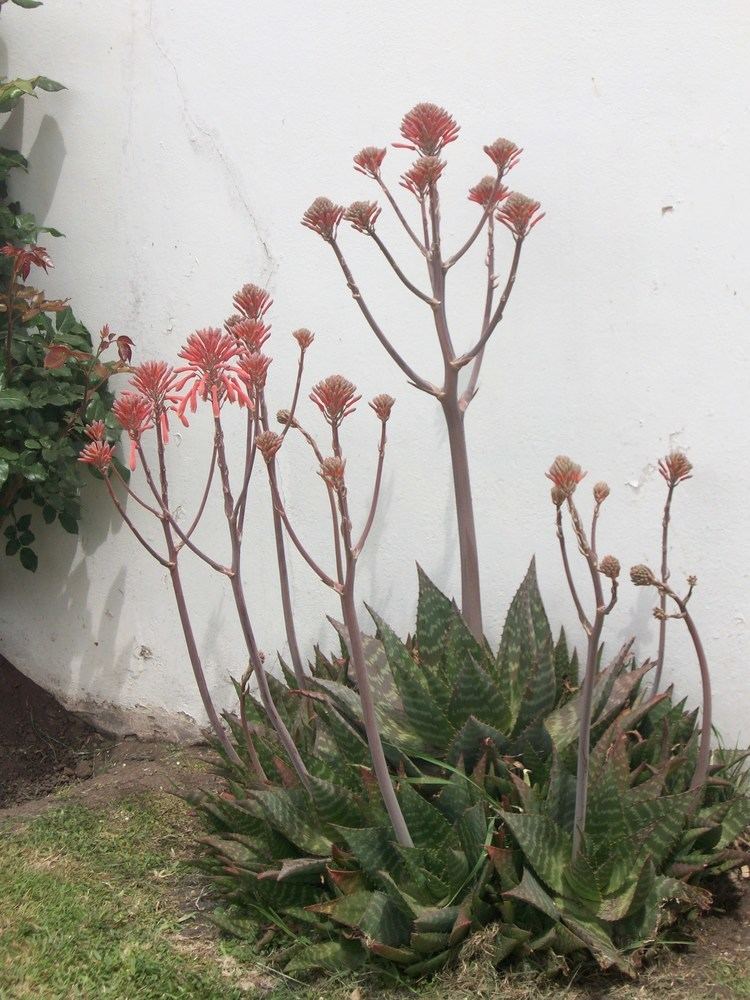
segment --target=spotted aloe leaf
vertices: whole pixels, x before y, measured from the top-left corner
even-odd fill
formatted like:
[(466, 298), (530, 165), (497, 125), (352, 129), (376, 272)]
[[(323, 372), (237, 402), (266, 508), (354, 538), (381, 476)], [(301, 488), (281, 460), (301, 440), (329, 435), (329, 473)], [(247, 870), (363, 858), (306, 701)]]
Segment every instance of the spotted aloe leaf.
[(455, 731), (452, 725), (435, 700), (424, 676), (407, 648), (389, 627), (374, 611), (369, 610), (377, 627), (379, 637), (383, 644), (388, 661), (407, 716), (417, 736), (430, 747), (440, 749), (445, 747)]
[(533, 719), (552, 709), (557, 699), (557, 679), (555, 670), (553, 638), (538, 588), (535, 564), (533, 559), (528, 571), (512, 601), (506, 619), (496, 661), (498, 678), (505, 702), (509, 705), (517, 727), (522, 729)]
[(524, 856), (538, 877), (559, 895), (563, 893), (563, 873), (571, 854), (571, 837), (548, 817), (541, 814), (527, 815), (504, 812), (502, 816), (520, 847)]

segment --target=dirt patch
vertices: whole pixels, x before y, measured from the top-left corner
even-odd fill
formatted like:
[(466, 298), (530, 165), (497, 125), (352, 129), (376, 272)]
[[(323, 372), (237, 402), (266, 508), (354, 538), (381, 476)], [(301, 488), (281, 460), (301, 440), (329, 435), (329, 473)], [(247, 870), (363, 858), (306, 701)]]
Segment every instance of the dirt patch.
[(39, 798), (70, 782), (88, 779), (95, 773), (97, 759), (112, 742), (86, 723), (63, 708), (51, 695), (22, 674), (0, 655), (0, 781), (0, 807)]
[(117, 743), (110, 743), (97, 755), (94, 773), (86, 780), (72, 781), (64, 788), (57, 787), (53, 794), (30, 801), (17, 802), (0, 810), (0, 820), (27, 819), (67, 803), (78, 803), (93, 809), (108, 808), (119, 801), (150, 792), (165, 792), (180, 795), (196, 789), (219, 789), (222, 780), (211, 769), (216, 758), (208, 747), (180, 747), (168, 743), (142, 741), (135, 737), (129, 737)]

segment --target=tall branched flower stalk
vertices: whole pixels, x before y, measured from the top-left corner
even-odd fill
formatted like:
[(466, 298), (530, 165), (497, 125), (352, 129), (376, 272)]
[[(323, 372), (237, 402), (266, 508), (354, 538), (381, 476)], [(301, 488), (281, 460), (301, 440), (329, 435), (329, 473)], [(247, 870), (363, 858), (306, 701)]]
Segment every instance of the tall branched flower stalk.
[[(245, 478), (239, 500), (238, 526), (241, 533), (245, 514), (247, 494), (254, 456), (254, 441), (258, 433), (270, 430), (265, 388), (270, 359), (260, 351), (270, 335), (270, 327), (264, 318), (273, 302), (268, 292), (256, 285), (247, 283), (237, 292), (233, 300), (238, 312), (225, 323), (226, 330), (239, 341), (245, 353), (245, 366), (253, 386), (255, 405), (247, 414)], [(304, 689), (306, 682), (295, 626), (290, 583), (282, 523), (276, 506), (272, 503), (272, 514), (284, 627), (292, 666), (298, 685)], [(300, 349), (297, 378), (291, 410), (296, 408), (298, 399), (305, 353), (312, 343), (315, 335), (306, 330), (293, 333)]]
[[(255, 458), (261, 394), (270, 360), (256, 350), (251, 351), (239, 336), (211, 328), (191, 334), (179, 355), (186, 364), (175, 370), (162, 362), (150, 362), (136, 368), (131, 384), (134, 391), (123, 393), (114, 405), (115, 416), (131, 438), (131, 470), (139, 458), (150, 490), (156, 502), (156, 508), (142, 499), (122, 480), (112, 462), (112, 448), (104, 439), (104, 425), (90, 427), (91, 444), (81, 453), (80, 460), (95, 465), (104, 476), (108, 492), (127, 525), (152, 556), (170, 571), (183, 631), (204, 707), (214, 731), (233, 762), (242, 763), (227, 735), (210, 698), (179, 573), (178, 556), (185, 547), (229, 580), (250, 664), (266, 714), (304, 785), (310, 778), (296, 746), (274, 702), (250, 618), (241, 574), (243, 529), (248, 489)], [(187, 413), (196, 411), (199, 401), (210, 402), (214, 424), (214, 441), (210, 464), (198, 511), (186, 531), (171, 512), (165, 447), (169, 437), (168, 415), (171, 410), (187, 425)], [(230, 546), (230, 561), (226, 564), (198, 547), (192, 537), (205, 512), (217, 468), (219, 475)], [(241, 486), (235, 500), (231, 481), (221, 412), (232, 403), (246, 408), (251, 414)], [(112, 469), (129, 496), (161, 522), (167, 549), (165, 556), (151, 546), (128, 515), (109, 481)], [(143, 434), (155, 430), (159, 477), (154, 475), (142, 444)], [(299, 396), (304, 350), (301, 346), (294, 400)], [(257, 763), (257, 754), (249, 747), (250, 763)], [(255, 768), (259, 778), (265, 780), (261, 769)]]
[[(173, 370), (164, 363), (150, 362), (137, 367), (132, 382), (134, 392), (122, 393), (112, 410), (131, 441), (130, 467), (134, 470), (142, 436), (148, 430), (156, 429), (159, 470), (159, 485), (155, 482), (149, 466), (144, 465), (151, 489), (159, 505), (157, 509), (137, 495), (122, 477), (113, 463), (114, 448), (106, 439), (106, 429), (103, 422), (98, 421), (86, 427), (89, 442), (80, 453), (79, 460), (94, 467), (101, 474), (110, 497), (125, 524), (149, 554), (168, 571), (191, 666), (205, 711), (214, 732), (232, 761), (242, 763), (222, 724), (210, 694), (184, 591), (179, 562), (180, 551), (188, 541), (198, 519), (182, 540), (175, 538), (174, 521), (169, 515), (169, 492), (164, 448), (169, 410), (173, 410), (180, 401), (175, 389), (176, 378)], [(112, 477), (117, 479), (124, 492), (159, 521), (164, 536), (165, 552), (160, 552), (149, 543), (127, 513), (112, 484)]]
[(346, 478), (346, 460), (342, 447), (340, 431), (342, 421), (352, 413), (360, 399), (353, 384), (341, 375), (331, 375), (313, 387), (310, 397), (321, 411), (330, 429), (332, 454), (324, 457), (316, 441), (296, 420), (293, 413), (283, 412), (280, 416), (285, 432), (291, 427), (298, 428), (313, 449), (319, 461), (319, 474), (335, 504), (332, 510), (334, 537), (340, 536), (340, 543), (335, 544), (336, 570), (332, 575), (321, 567), (300, 538), (290, 520), (279, 491), (277, 469), (277, 456), (283, 441), (283, 436), (268, 430), (259, 436), (257, 446), (265, 458), (273, 500), (295, 547), (320, 580), (339, 596), (344, 624), (347, 630), (350, 659), (362, 707), (362, 717), (376, 779), (397, 840), (403, 846), (412, 847), (413, 843), (392, 783), (378, 727), (373, 694), (368, 674), (356, 604), (356, 571), (358, 562), (373, 525), (380, 495), (387, 438), (386, 427), (394, 401), (389, 395), (377, 395), (370, 404), (381, 425), (376, 471), (368, 513), (360, 534), (355, 534), (350, 511)]
[[(580, 726), (576, 775), (576, 791), (573, 833), (573, 859), (580, 853), (585, 831), (587, 806), (593, 695), (597, 675), (600, 641), (605, 619), (612, 611), (617, 601), (620, 564), (616, 557), (607, 555), (599, 559), (597, 552), (597, 529), (601, 508), (610, 491), (606, 483), (600, 482), (593, 487), (594, 507), (590, 530), (588, 534), (573, 498), (576, 488), (585, 475), (580, 466), (566, 456), (558, 456), (546, 474), (553, 484), (551, 498), (556, 510), (556, 529), (566, 578), (580, 622), (586, 635), (587, 647), (584, 676), (581, 691)], [(586, 612), (576, 586), (569, 561), (563, 523), (563, 507), (567, 508), (578, 549), (585, 561), (591, 578), (594, 600), (593, 615)], [(610, 581), (610, 595), (605, 599), (602, 576)]]
[[(509, 140), (499, 139), (484, 148), (496, 171), (470, 189), (468, 197), (482, 209), (479, 221), (463, 244), (452, 253), (446, 252), (442, 240), (439, 183), (446, 165), (440, 157), (445, 147), (457, 139), (459, 127), (449, 113), (433, 104), (420, 103), (405, 115), (401, 124), (402, 142), (394, 145), (417, 152), (417, 161), (402, 175), (401, 184), (416, 200), (419, 222), (413, 227), (384, 178), (381, 170), (387, 149), (373, 146), (362, 149), (354, 158), (355, 170), (374, 180), (425, 264), (429, 286), (427, 290), (412, 282), (375, 229), (381, 209), (376, 202), (357, 201), (345, 208), (319, 196), (304, 215), (302, 223), (322, 237), (331, 247), (356, 304), (379, 342), (413, 386), (438, 400), (445, 420), (451, 458), (460, 560), (462, 614), (477, 638), (482, 637), (482, 613), (478, 551), (464, 415), (475, 395), (487, 344), (502, 318), (515, 282), (524, 240), (543, 216), (538, 202), (505, 188), (503, 178), (519, 160), (522, 150)], [(373, 242), (401, 283), (430, 309), (442, 364), (442, 380), (439, 385), (415, 371), (374, 316), (343, 252), (338, 233), (342, 219)], [(448, 272), (461, 260), (482, 233), (486, 231), (486, 288), (479, 331), (472, 345), (463, 351), (455, 347), (447, 314), (446, 289)], [(497, 221), (511, 233), (514, 247), (511, 262), (499, 296), (500, 280), (496, 272), (495, 229)]]
[[(659, 471), (667, 486), (667, 494), (663, 511), (661, 549), (661, 583), (667, 585), (669, 578), (668, 550), (672, 500), (675, 488), (679, 483), (691, 478), (692, 466), (684, 453), (674, 450), (658, 462)], [(666, 644), (667, 602), (667, 594), (664, 590), (660, 595), (660, 608), (658, 648), (653, 685), (653, 693), (659, 692), (662, 677)]]
[[(695, 622), (688, 608), (697, 580), (695, 576), (687, 577), (688, 589), (684, 596), (681, 596), (662, 580), (657, 577), (647, 565), (639, 564), (631, 568), (631, 580), (635, 586), (655, 588), (659, 594), (660, 604), (654, 608), (654, 615), (661, 624), (666, 624), (667, 619), (676, 619), (684, 621), (694, 648), (701, 678), (702, 704), (701, 732), (696, 765), (691, 784), (693, 790), (700, 789), (704, 784), (708, 775), (711, 759), (712, 709), (712, 694), (708, 661), (702, 641)], [(669, 613), (664, 609), (666, 600), (677, 606), (677, 612)]]

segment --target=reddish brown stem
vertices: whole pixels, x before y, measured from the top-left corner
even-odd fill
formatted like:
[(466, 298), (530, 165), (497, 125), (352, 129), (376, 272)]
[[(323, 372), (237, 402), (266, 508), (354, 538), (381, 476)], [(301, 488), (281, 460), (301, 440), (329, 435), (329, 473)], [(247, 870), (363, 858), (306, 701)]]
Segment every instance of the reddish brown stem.
[(435, 305), (434, 300), (415, 285), (408, 279), (397, 263), (384, 243), (380, 238), (377, 233), (373, 230), (370, 235), (383, 254), (398, 278), (414, 295), (426, 303), (431, 306)]
[(382, 479), (386, 442), (387, 444), (386, 429), (386, 422), (383, 421), (381, 427), (381, 437), (379, 442), (377, 467), (371, 502), (367, 519), (359, 539), (354, 547), (354, 553), (355, 557), (360, 554), (366, 542), (373, 524), (376, 511), (379, 500)]
[(230, 582), (240, 625), (245, 641), (250, 662), (256, 677), (261, 701), (275, 731), (303, 785), (309, 788), (309, 774), (296, 745), (277, 709), (269, 686), (261, 655), (256, 642), (245, 597), (241, 576), (241, 538), (234, 512), (234, 501), (232, 493), (220, 415), (214, 417), (216, 452), (224, 499), (224, 508), (229, 534), (232, 554)]
[[(329, 498), (336, 566), (337, 580), (343, 584), (344, 574), (340, 532), (335, 493), (332, 487), (323, 480)], [(323, 456), (315, 440), (309, 432), (295, 419), (293, 424), (311, 448), (319, 464), (323, 463)]]
[(410, 366), (393, 346), (375, 319), (364, 300), (351, 271), (336, 241), (332, 239), (330, 242), (340, 267), (346, 279), (347, 284), (356, 303), (377, 338), (390, 356), (414, 386), (432, 395), (439, 395), (438, 390), (422, 377)]
[(343, 586), (334, 580), (320, 567), (307, 550), (296, 533), (288, 517), (279, 492), (275, 468), (275, 463), (272, 459), (267, 465), (273, 501), (283, 522), (285, 528), (291, 540), (303, 558), (324, 584), (340, 594)]
[[(232, 744), (219, 717), (211, 698), (196, 641), (179, 571), (177, 552), (169, 522), (162, 518), (161, 523), (171, 564), (170, 577), (189, 658), (201, 699), (212, 727), (230, 760), (237, 765), (242, 766), (242, 762)], [(160, 500), (163, 507), (168, 508), (169, 501), (167, 477), (163, 438), (160, 425), (157, 423), (156, 429), (161, 488)]]
[(494, 224), (495, 196), (502, 183), (502, 173), (498, 172), (492, 192), (487, 204), (484, 209), (481, 217), (475, 228), (465, 243), (458, 251), (445, 261), (443, 266), (445, 271), (449, 270), (452, 267), (460, 260), (471, 247), (477, 239), (488, 220)]
[[(658, 649), (652, 690), (654, 694), (658, 693), (661, 683), (665, 654), (667, 620), (665, 616), (667, 599), (666, 592), (660, 590), (660, 608), (662, 615), (659, 621), (659, 628)], [(661, 571), (661, 582), (666, 585), (669, 579), (668, 552), (668, 540), (671, 511), (671, 506), (674, 490), (674, 484), (669, 484), (664, 509), (662, 523), (662, 548)]]
[[(660, 593), (674, 601), (678, 607), (692, 641), (698, 662), (701, 679), (702, 693), (702, 708), (701, 735), (696, 766), (691, 785), (691, 790), (697, 790), (704, 785), (709, 771), (711, 754), (712, 714), (712, 694), (709, 669), (704, 647), (695, 623), (687, 607), (687, 598), (681, 598), (664, 582), (657, 584)], [(693, 592), (691, 587), (688, 596)]]
[[(382, 746), (368, 673), (354, 597), (357, 559), (358, 555), (352, 543), (352, 529), (345, 484), (337, 492), (346, 562), (345, 580), (341, 598), (342, 613), (349, 640), (350, 661), (354, 671), (363, 714), (363, 722), (377, 782), (397, 840), (402, 846), (413, 847), (413, 842), (395, 792)], [(342, 457), (337, 428), (334, 424), (332, 431), (334, 455)]]
[[(282, 609), (286, 636), (295, 677), (300, 688), (306, 690), (307, 682), (302, 663), (294, 620), (290, 581), (284, 539), (282, 519), (272, 498), (272, 515)], [(270, 429), (266, 402), (264, 394), (261, 398), (261, 424), (265, 432)], [(299, 390), (299, 376), (293, 402), (295, 408)]]
[(425, 255), (427, 243), (423, 245), (418, 238), (407, 221), (395, 199), (379, 175), (377, 181), (381, 189), (389, 202), (407, 234), (422, 254)]
[(556, 521), (557, 533), (566, 580), (572, 596), (578, 617), (584, 630), (588, 636), (591, 631), (591, 625), (585, 613), (576, 588), (571, 569), (567, 551), (562, 516), (562, 506), (557, 508)]

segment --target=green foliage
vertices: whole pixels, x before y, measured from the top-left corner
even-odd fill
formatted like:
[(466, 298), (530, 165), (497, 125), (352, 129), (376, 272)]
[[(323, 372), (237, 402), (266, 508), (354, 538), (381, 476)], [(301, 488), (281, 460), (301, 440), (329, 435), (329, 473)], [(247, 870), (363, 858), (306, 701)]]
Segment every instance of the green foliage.
[[(84, 442), (83, 423), (103, 419), (112, 440), (120, 434), (110, 410), (112, 397), (107, 387), (108, 375), (119, 368), (118, 364), (101, 365), (90, 335), (64, 302), (51, 301), (13, 275), (13, 259), (3, 255), (0, 259), (0, 499), (0, 525), (3, 529), (6, 555), (18, 557), (23, 567), (34, 572), (38, 565), (30, 514), (25, 510), (30, 503), (41, 509), (44, 523), (58, 522), (65, 532), (77, 534), (80, 515), (80, 493), (82, 482), (77, 456)], [(8, 177), (13, 170), (28, 170), (27, 160), (18, 151), (0, 148), (0, 246), (27, 247), (34, 245), (42, 234), (61, 236), (57, 230), (39, 225), (32, 214), (22, 212), (18, 204), (9, 200)], [(0, 112), (8, 112), (25, 96), (32, 95), (34, 90), (60, 91), (61, 85), (41, 75), (29, 80), (0, 81)], [(45, 358), (54, 343), (62, 364), (45, 367)], [(12, 0), (16, 5), (29, 8), (39, 5), (33, 0)]]
[[(650, 665), (635, 666), (627, 646), (598, 674), (591, 742), (591, 783), (584, 850), (571, 862), (576, 747), (580, 734), (575, 658), (562, 637), (555, 643), (542, 605), (533, 562), (511, 605), (497, 655), (473, 638), (456, 608), (420, 571), (416, 636), (404, 644), (374, 612), (377, 635), (364, 638), (382, 734), (397, 794), (414, 846), (401, 848), (395, 841), (367, 758), (359, 699), (348, 671), (317, 652), (307, 699), (277, 683), (275, 696), (313, 778), (307, 791), (298, 782), (255, 700), (247, 695), (246, 712), (269, 783), (248, 779), (248, 771), (226, 762), (228, 793), (194, 797), (212, 833), (202, 840), (202, 864), (228, 905), (218, 918), (221, 926), (239, 931), (242, 916), (259, 916), (275, 933), (277, 956), (294, 975), (315, 969), (356, 968), (370, 961), (388, 976), (423, 977), (454, 959), (470, 934), (492, 925), (495, 962), (526, 956), (588, 954), (601, 965), (633, 974), (640, 954), (680, 912), (706, 908), (711, 896), (701, 883), (745, 859), (733, 842), (750, 819), (743, 754), (717, 753), (707, 786), (690, 791), (697, 719), (667, 693), (651, 697), (642, 685)], [(246, 754), (240, 726), (229, 716), (241, 756)], [(347, 632), (337, 625), (345, 648)]]

